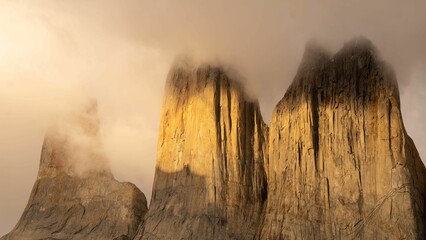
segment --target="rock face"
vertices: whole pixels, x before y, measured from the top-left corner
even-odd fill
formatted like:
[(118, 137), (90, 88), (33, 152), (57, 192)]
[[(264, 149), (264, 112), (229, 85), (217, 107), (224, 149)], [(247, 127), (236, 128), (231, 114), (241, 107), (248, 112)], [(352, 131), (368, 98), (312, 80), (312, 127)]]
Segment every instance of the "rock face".
[(145, 239), (417, 239), (426, 239), (426, 170), (412, 141), (405, 131), (401, 115), (398, 88), (393, 71), (378, 58), (375, 49), (368, 40), (360, 38), (350, 42), (334, 56), (313, 45), (309, 45), (294, 81), (274, 110), (270, 130), (263, 122), (257, 102), (249, 98), (239, 83), (223, 68), (209, 65), (193, 66), (185, 62), (175, 65), (170, 72), (167, 81), (158, 142), (157, 164), (150, 207), (147, 213), (145, 197), (133, 184), (117, 182), (112, 175), (105, 158), (99, 150), (98, 127), (95, 104), (51, 129), (47, 134), (42, 152), (39, 174), (28, 204), (17, 226), (2, 239)]
[(253, 238), (258, 225), (266, 194), (266, 176), (263, 168), (267, 153), (267, 128), (262, 119), (257, 102), (250, 100), (243, 91), (241, 86), (230, 78), (228, 74), (220, 67), (204, 65), (195, 68), (185, 63), (173, 67), (168, 77), (161, 121), (158, 148), (157, 165), (150, 208), (145, 218), (145, 223), (140, 229), (137, 239), (246, 239)]
[(16, 226), (8, 235), (4, 236), (1, 240), (48, 239), (112, 239), (116, 237), (134, 237), (138, 226), (147, 210), (145, 195), (132, 184), (128, 183), (120, 183), (113, 178), (106, 159), (100, 150), (98, 134), (98, 124), (96, 103), (91, 102), (85, 110), (71, 115), (49, 129), (44, 142), (41, 156), (39, 172), (28, 203), (21, 218)]
[(333, 56), (312, 45), (308, 47), (296, 78), (274, 111), (270, 128), (268, 179), (268, 196), (262, 224), (256, 237), (261, 239), (426, 239), (426, 214), (425, 210), (426, 188), (426, 173), (413, 142), (405, 131), (401, 115), (398, 88), (392, 71), (376, 56), (375, 49), (367, 39), (356, 39), (346, 44), (342, 50)]

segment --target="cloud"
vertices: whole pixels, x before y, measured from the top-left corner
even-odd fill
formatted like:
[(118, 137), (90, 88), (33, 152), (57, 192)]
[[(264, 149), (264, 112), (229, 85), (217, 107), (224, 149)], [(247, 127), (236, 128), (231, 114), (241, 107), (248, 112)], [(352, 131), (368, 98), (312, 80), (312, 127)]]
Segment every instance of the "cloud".
[[(384, 59), (394, 67), (400, 84), (403, 111), (408, 131), (419, 147), (426, 143), (424, 120), (426, 113), (420, 104), (426, 101), (425, 90), (426, 40), (426, 2), (421, 0), (406, 1), (388, 0), (365, 1), (357, 0), (339, 1), (335, 0), (313, 1), (279, 0), (261, 1), (245, 0), (221, 1), (189, 0), (175, 1), (167, 0), (121, 1), (107, 0), (81, 1), (77, 0), (15, 1), (0, 0), (0, 111), (3, 115), (0, 119), (0, 188), (2, 192), (0, 208), (0, 234), (10, 230), (24, 208), (36, 176), (42, 141), (51, 117), (69, 109), (87, 95), (97, 99), (99, 105), (100, 133), (113, 172), (118, 179), (136, 183), (149, 199), (154, 170), (159, 119), (164, 84), (168, 70), (176, 55), (189, 54), (199, 61), (218, 61), (230, 65), (245, 77), (247, 88), (259, 98), (264, 118), (269, 121), (272, 110), (292, 80), (302, 56), (305, 44), (309, 39), (314, 39), (335, 52), (351, 37), (362, 35), (373, 41)], [(419, 148), (422, 156), (426, 159), (426, 148)]]

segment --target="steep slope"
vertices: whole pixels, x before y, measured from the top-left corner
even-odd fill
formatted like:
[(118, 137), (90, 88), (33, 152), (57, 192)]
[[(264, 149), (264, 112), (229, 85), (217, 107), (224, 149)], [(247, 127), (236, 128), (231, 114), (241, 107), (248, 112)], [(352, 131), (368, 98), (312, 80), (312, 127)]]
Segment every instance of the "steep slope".
[(266, 194), (266, 177), (263, 164), (267, 150), (267, 126), (263, 123), (257, 102), (251, 101), (244, 93), (240, 84), (229, 78), (222, 68), (205, 65), (194, 67), (184, 62), (180, 62), (171, 69), (166, 84), (166, 91), (161, 120), (156, 171), (150, 208), (145, 218), (145, 225), (141, 227), (138, 238), (147, 239), (246, 239), (253, 238)]
[(426, 239), (425, 222), (426, 171), (413, 143), (405, 131), (401, 115), (398, 88), (392, 71), (377, 57), (375, 49), (369, 41), (360, 38), (347, 43), (343, 49), (333, 56), (312, 45), (308, 46), (302, 63), (293, 83), (275, 109), (270, 127), (268, 181), (268, 197), (263, 222), (258, 233), (258, 239)]
[(125, 235), (131, 237), (135, 235), (138, 226), (147, 210), (145, 196), (131, 183), (120, 183), (113, 178), (106, 159), (100, 150), (98, 132), (97, 106), (95, 102), (90, 102), (83, 111), (74, 113), (64, 118), (48, 130), (42, 149), (39, 172), (26, 208), (17, 225), (9, 234), (0, 239), (5, 240), (42, 239), (111, 239)]

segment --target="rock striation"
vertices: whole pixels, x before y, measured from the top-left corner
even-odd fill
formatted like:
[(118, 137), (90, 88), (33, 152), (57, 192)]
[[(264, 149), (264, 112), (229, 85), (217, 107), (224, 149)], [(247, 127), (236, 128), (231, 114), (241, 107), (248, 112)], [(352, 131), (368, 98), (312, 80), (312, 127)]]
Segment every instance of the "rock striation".
[(194, 65), (186, 61), (180, 61), (172, 67), (167, 79), (159, 133), (156, 170), (150, 207), (147, 211), (145, 196), (132, 184), (119, 182), (114, 179), (100, 148), (95, 103), (89, 104), (87, 108), (60, 122), (48, 131), (43, 147), (38, 176), (25, 211), (15, 228), (0, 240), (29, 239), (133, 239), (137, 240), (182, 239), (426, 239), (426, 170), (412, 141), (405, 130), (401, 114), (398, 86), (392, 69), (381, 61), (374, 46), (366, 39), (358, 38), (349, 42), (335, 55), (330, 54), (314, 44), (308, 44), (297, 74), (292, 84), (274, 110), (270, 128), (263, 122), (257, 101), (247, 95), (237, 77), (223, 67), (212, 65)]
[(117, 182), (112, 175), (107, 162), (100, 149), (100, 144), (98, 134), (98, 128), (97, 107), (95, 102), (90, 102), (83, 111), (78, 111), (62, 119), (48, 130), (42, 149), (39, 172), (26, 208), (15, 228), (0, 240), (49, 239), (89, 239), (100, 240), (116, 238), (120, 239), (133, 238), (136, 233), (137, 228), (147, 210), (147, 203), (144, 195), (134, 184)]
[(401, 116), (399, 95), (397, 83), (391, 69), (379, 58), (373, 45), (366, 39), (358, 38), (349, 42), (334, 56), (311, 44), (307, 48), (295, 80), (274, 110), (270, 128), (268, 178), (268, 196), (262, 222), (256, 238), (261, 239), (426, 239), (426, 214), (425, 210), (426, 190), (426, 171), (413, 142), (406, 133)]
[(245, 94), (241, 85), (232, 78), (230, 74), (221, 67), (209, 65), (194, 66), (185, 62), (180, 62), (173, 67), (168, 76), (161, 120), (156, 171), (150, 207), (136, 239), (248, 239), (253, 238), (260, 219), (267, 188), (264, 164), (267, 154), (267, 127), (262, 119), (257, 101), (253, 101)]
[(401, 116), (398, 87), (394, 73), (378, 56), (375, 47), (366, 39), (358, 38), (349, 42), (334, 56), (314, 44), (309, 43), (294, 81), (274, 110), (270, 129), (263, 123), (257, 104), (248, 98), (239, 84), (231, 79), (223, 69), (206, 65), (195, 67), (182, 62), (171, 69), (167, 82), (158, 145), (157, 166), (150, 208), (138, 231), (137, 239), (422, 239), (426, 239), (426, 171), (413, 142), (406, 133)]

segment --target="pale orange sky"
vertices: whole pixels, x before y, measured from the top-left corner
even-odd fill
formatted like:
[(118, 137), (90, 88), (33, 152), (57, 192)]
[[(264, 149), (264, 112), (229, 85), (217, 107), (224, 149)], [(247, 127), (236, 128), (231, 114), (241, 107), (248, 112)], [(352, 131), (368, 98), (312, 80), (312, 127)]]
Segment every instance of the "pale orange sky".
[(259, 98), (264, 118), (268, 122), (273, 108), (282, 96), (293, 77), (303, 53), (305, 43), (310, 39), (314, 39), (335, 52), (350, 38), (360, 35), (367, 37), (377, 46), (383, 58), (395, 68), (400, 86), (404, 121), (409, 135), (413, 138), (422, 156), (426, 160), (426, 109), (424, 105), (426, 98), (426, 1), (401, 1), (393, 0), (359, 1), (351, 0), (300, 1), (290, 0), (253, 1), (249, 0), (219, 1), (192, 0), (172, 1), (163, 0), (125, 1), (101, 0), (88, 1), (72, 0), (50, 0), (40, 1), (0, 0), (0, 129), (0, 232), (0, 236), (11, 230), (25, 207), (38, 170), (39, 157), (44, 134), (51, 117), (68, 110), (87, 95), (98, 99), (102, 140), (114, 174), (120, 180), (134, 182), (149, 199), (154, 171), (158, 128), (164, 83), (169, 68), (176, 55), (187, 54), (200, 61), (213, 61), (231, 65), (245, 77), (244, 82), (251, 93)]

